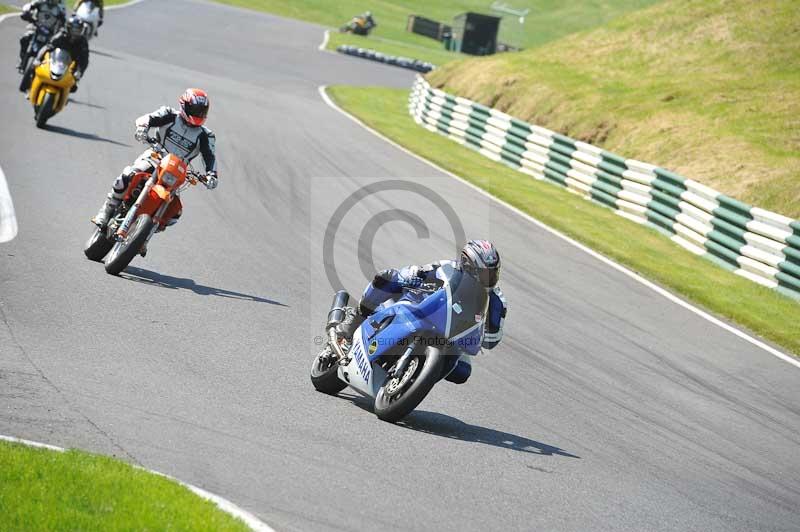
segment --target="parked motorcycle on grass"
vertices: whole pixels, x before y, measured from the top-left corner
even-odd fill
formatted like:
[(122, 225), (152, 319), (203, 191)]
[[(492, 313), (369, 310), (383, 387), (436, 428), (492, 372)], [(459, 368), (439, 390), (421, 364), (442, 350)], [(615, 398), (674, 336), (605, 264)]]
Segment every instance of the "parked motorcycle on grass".
[(76, 81), (74, 74), (76, 64), (67, 50), (59, 48), (45, 53), (42, 63), (35, 67), (28, 97), (34, 108), (34, 114), (37, 127), (42, 128), (51, 117), (63, 110), (67, 104), (70, 92)]
[(150, 161), (155, 169), (152, 173), (140, 172), (133, 176), (117, 212), (105, 228), (97, 227), (87, 242), (84, 251), (87, 258), (99, 262), (105, 258), (105, 269), (109, 274), (117, 275), (125, 269), (137, 254), (140, 254), (154, 234), (166, 227), (167, 222), (180, 213), (182, 208), (179, 196), (183, 190), (200, 182), (205, 183), (205, 176), (191, 169), (187, 163), (179, 157), (170, 153), (154, 138), (147, 138), (151, 148)]
[(339, 334), (341, 324), (352, 317), (356, 310), (348, 306), (349, 294), (343, 290), (335, 294), (326, 326), (327, 342), (323, 349), (314, 359), (310, 376), (316, 390), (329, 394), (337, 394), (348, 386), (360, 394), (374, 399), (374, 412), (380, 419), (391, 422), (398, 421), (414, 410), (436, 384), (454, 371), (462, 358), (480, 353), (484, 319), (489, 301), (487, 293), (474, 278), (449, 265), (445, 265), (436, 270), (437, 282), (425, 284), (418, 288), (408, 289), (398, 301), (388, 300), (359, 326), (351, 341)]

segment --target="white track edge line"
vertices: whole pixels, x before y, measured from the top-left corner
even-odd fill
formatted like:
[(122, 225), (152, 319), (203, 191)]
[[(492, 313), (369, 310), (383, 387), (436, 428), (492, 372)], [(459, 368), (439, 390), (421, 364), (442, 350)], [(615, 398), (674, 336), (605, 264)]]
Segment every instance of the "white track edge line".
[(318, 46), (318, 50), (323, 51), (325, 50), (329, 40), (330, 36), (330, 30), (325, 30), (323, 39), (322, 43)]
[[(186, 488), (201, 498), (215, 504), (219, 509), (228, 514), (243, 521), (249, 527), (253, 530), (259, 532), (275, 532), (272, 528), (247, 511), (242, 509), (233, 503), (221, 497), (196, 486), (186, 483), (163, 473), (138, 466), (132, 464), (132, 467), (146, 471), (150, 473), (173, 481)], [(67, 452), (65, 448), (39, 442), (18, 438), (10, 436), (0, 435), (0, 440), (36, 448), (46, 449), (57, 452)]]
[(9, 13), (1, 15), (0, 16), (0, 23), (7, 19), (20, 16), (21, 12), (11, 12), (13, 13)]
[(586, 246), (535, 218), (449, 171), (400, 145), (369, 126), (334, 103), (326, 93), (327, 85), (322, 85), (317, 88), (322, 98), (328, 106), (342, 114), (365, 129), (407, 154), (441, 172), (457, 180), (515, 213), (542, 229), (567, 242), (616, 270), (633, 279), (674, 303), (778, 358), (800, 368), (800, 360), (779, 350), (733, 326), (728, 324), (661, 287), (622, 265)]
[(13, 203), (4, 173), (0, 166), (0, 243), (8, 242), (14, 239), (18, 232), (18, 225), (13, 205)]

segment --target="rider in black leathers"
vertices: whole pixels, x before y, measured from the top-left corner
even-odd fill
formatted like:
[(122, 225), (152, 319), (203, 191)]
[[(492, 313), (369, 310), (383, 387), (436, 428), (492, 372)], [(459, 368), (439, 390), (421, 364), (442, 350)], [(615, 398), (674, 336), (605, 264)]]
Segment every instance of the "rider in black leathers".
[(21, 14), (21, 19), (30, 23), (26, 29), (26, 31), (20, 39), (20, 57), (16, 68), (22, 73), (23, 64), (31, 39), (36, 35), (37, 29), (41, 27), (49, 30), (50, 34), (54, 34), (63, 26), (66, 21), (66, 9), (61, 0), (35, 0), (25, 5)]

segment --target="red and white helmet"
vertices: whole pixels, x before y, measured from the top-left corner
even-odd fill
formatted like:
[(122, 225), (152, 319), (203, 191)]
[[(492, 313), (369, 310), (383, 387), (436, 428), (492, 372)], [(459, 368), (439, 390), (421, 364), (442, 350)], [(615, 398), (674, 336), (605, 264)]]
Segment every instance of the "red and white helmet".
[(195, 88), (189, 88), (180, 96), (179, 100), (180, 114), (183, 120), (191, 126), (198, 127), (205, 123), (210, 105), (209, 99), (207, 94), (204, 90)]

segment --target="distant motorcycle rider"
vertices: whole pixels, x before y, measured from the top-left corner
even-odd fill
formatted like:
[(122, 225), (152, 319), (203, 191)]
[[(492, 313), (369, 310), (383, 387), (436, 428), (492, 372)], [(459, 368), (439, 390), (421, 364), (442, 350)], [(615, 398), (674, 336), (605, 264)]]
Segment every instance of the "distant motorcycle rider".
[[(355, 315), (347, 319), (340, 327), (341, 336), (351, 339), (356, 330), (366, 318), (373, 314), (379, 305), (390, 299), (398, 300), (406, 289), (418, 287), (425, 283), (434, 283), (438, 280), (435, 270), (447, 264), (475, 278), (482, 287), (489, 292), (489, 301), (487, 313), (484, 317), (484, 328), (481, 346), (487, 349), (492, 349), (498, 345), (503, 336), (503, 328), (508, 306), (504, 296), (498, 285), (501, 264), (499, 254), (494, 245), (486, 240), (471, 240), (463, 247), (458, 260), (443, 260), (423, 266), (409, 266), (399, 269), (389, 269), (379, 272), (365, 290)], [(468, 364), (468, 357), (464, 357), (464, 361)]]
[(353, 34), (367, 36), (371, 30), (375, 28), (377, 25), (372, 15), (371, 11), (367, 11), (360, 15), (353, 17), (349, 23), (340, 28), (340, 32), (352, 32)]
[[(210, 106), (208, 94), (201, 89), (189, 88), (179, 97), (179, 109), (163, 106), (154, 112), (137, 118), (135, 138), (145, 143), (151, 128), (157, 128), (156, 137), (166, 150), (188, 162), (201, 154), (206, 172), (205, 186), (209, 189), (217, 188), (218, 181), (214, 133), (204, 125)], [(92, 220), (99, 227), (104, 228), (119, 208), (129, 184), (136, 173), (143, 172), (151, 173), (155, 169), (149, 159), (150, 150), (146, 150), (131, 166), (126, 167), (120, 176), (115, 180), (112, 190), (97, 214)], [(180, 212), (165, 225), (172, 225), (177, 222)]]
[(361, 19), (363, 17), (365, 30), (368, 32), (377, 26), (377, 24), (374, 19), (372, 15), (371, 11), (367, 11), (361, 15)]
[(67, 21), (66, 25), (55, 35), (51, 41), (40, 50), (38, 55), (34, 64), (38, 66), (43, 61), (45, 53), (57, 49), (62, 49), (68, 52), (77, 65), (73, 73), (76, 83), (72, 86), (71, 93), (77, 91), (78, 83), (88, 67), (89, 61), (89, 48), (88, 41), (82, 31), (82, 23), (77, 16), (73, 15)]
[(30, 23), (27, 27), (26, 31), (20, 39), (20, 57), (16, 68), (22, 73), (23, 63), (31, 40), (35, 35), (39, 27), (47, 28), (51, 34), (56, 33), (63, 25), (66, 21), (66, 8), (63, 3), (63, 0), (34, 0), (24, 5), (21, 15), (21, 19)]
[(103, 25), (104, 9), (104, 4), (103, 0), (77, 0), (73, 7), (73, 11), (77, 11), (80, 6), (85, 3), (91, 3), (99, 9), (100, 20), (99, 25)]
[[(73, 7), (73, 11), (77, 11), (79, 7), (83, 4), (88, 3), (92, 4), (99, 9), (99, 20), (97, 26), (98, 28), (103, 25), (104, 17), (104, 4), (103, 0), (77, 0)], [(95, 29), (95, 34), (97, 33)]]

